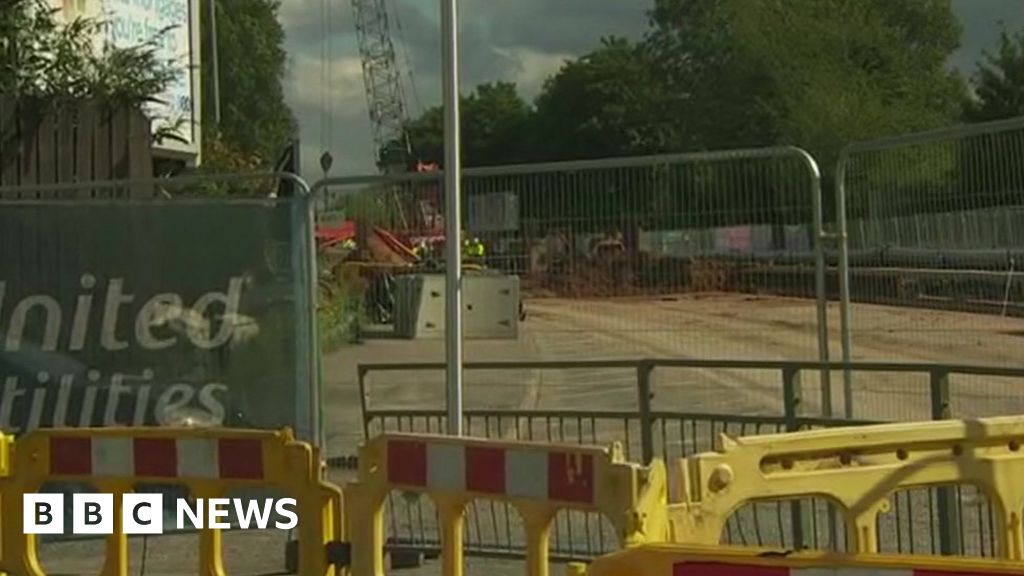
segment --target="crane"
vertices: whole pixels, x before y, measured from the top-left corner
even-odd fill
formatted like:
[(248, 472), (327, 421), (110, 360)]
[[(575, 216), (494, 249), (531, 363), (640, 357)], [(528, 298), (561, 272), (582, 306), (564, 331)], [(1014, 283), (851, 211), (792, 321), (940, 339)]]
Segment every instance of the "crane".
[(411, 158), (412, 150), (405, 129), (408, 120), (406, 103), (403, 91), (401, 74), (392, 39), (386, 0), (352, 0), (369, 113), (374, 136), (375, 153), (378, 169), (385, 172), (405, 171)]
[[(413, 156), (413, 147), (405, 128), (409, 120), (407, 103), (402, 81), (402, 72), (393, 41), (388, 0), (352, 0), (369, 115), (373, 132), (375, 156), (378, 169), (384, 173), (405, 172), (414, 166), (417, 172), (437, 171), (437, 165), (423, 163)], [(443, 229), (443, 218), (440, 212), (440, 192), (436, 185), (427, 184), (401, 200), (397, 189), (391, 196), (405, 231), (419, 235), (436, 236), (438, 230)], [(412, 212), (412, 224), (407, 219), (407, 210)], [(415, 98), (415, 80), (410, 84)], [(395, 23), (402, 28), (395, 12)]]

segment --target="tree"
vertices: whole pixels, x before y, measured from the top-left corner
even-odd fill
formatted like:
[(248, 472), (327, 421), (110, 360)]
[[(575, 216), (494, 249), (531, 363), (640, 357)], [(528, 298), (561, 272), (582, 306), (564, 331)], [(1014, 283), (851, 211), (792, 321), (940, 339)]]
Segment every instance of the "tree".
[[(471, 94), (460, 98), (462, 136), (463, 140), (462, 161), (465, 166), (483, 166), (518, 163), (527, 159), (527, 139), (529, 122), (532, 112), (531, 108), (518, 94), (514, 83), (499, 82), (478, 85)], [(407, 125), (406, 134), (412, 146), (412, 165), (417, 162), (434, 163), (444, 166), (444, 135), (443, 112), (442, 107), (432, 107)], [(402, 148), (394, 145), (388, 149)]]
[(995, 54), (986, 52), (972, 80), (975, 97), (967, 102), (965, 117), (970, 121), (981, 122), (1020, 116), (1024, 115), (1024, 31), (1011, 35), (1003, 30), (1000, 37), (999, 47)]
[[(284, 46), (285, 35), (278, 18), (280, 0), (204, 0), (215, 2), (221, 115), (219, 127), (215, 121), (215, 108), (210, 100), (203, 106), (204, 154), (208, 156), (207, 168), (216, 171), (256, 165), (266, 168), (273, 162), (297, 132), (297, 123), (292, 112), (285, 102), (282, 82), (286, 71), (287, 56)], [(208, 11), (204, 9), (202, 20), (203, 38), (207, 39), (202, 52), (204, 70), (209, 70), (212, 56), (211, 33)], [(211, 95), (212, 78), (206, 77), (205, 92)]]
[(704, 148), (798, 144), (811, 150), (825, 165), (831, 165), (844, 142), (898, 132), (931, 128), (954, 120), (965, 88), (962, 79), (946, 70), (947, 59), (958, 46), (960, 29), (949, 0), (795, 0), (784, 2), (765, 0), (658, 0), (652, 14), (653, 32), (647, 40), (674, 91), (691, 95), (679, 106), (676, 123), (695, 133)]
[(6, 0), (0, 14), (0, 93), (23, 101), (52, 104), (97, 98), (113, 105), (138, 106), (161, 92), (175, 76), (173, 64), (157, 60), (154, 41), (127, 48), (118, 48), (105, 43), (101, 49), (96, 47), (95, 38), (103, 33), (106, 23), (98, 19), (80, 18), (62, 25), (54, 18), (56, 11), (44, 0)]
[(604, 38), (600, 48), (575, 60), (565, 63), (558, 73), (547, 80), (536, 102), (536, 112), (531, 129), (532, 159), (544, 161), (611, 157), (661, 152), (672, 147), (674, 126), (663, 117), (667, 91), (645, 49), (622, 38)]
[[(1018, 149), (1019, 131), (1011, 131), (992, 135), (985, 138), (966, 138), (957, 144), (958, 161), (956, 173), (957, 185), (953, 192), (961, 198), (968, 198), (971, 209), (977, 209), (1020, 204), (1020, 192), (1024, 187), (1024, 176), (1017, 168), (1021, 159)], [(969, 122), (985, 122), (1024, 116), (1024, 31), (1012, 35), (1003, 29), (996, 53), (985, 52), (972, 79), (973, 94), (965, 99), (964, 119)]]

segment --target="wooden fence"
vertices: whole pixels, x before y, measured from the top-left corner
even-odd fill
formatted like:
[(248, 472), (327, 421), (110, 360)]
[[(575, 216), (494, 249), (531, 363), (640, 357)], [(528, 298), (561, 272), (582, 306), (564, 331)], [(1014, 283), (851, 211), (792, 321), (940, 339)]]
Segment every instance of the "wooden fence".
[[(0, 97), (0, 186), (9, 187), (126, 179), (151, 178), (153, 174), (151, 122), (139, 109), (114, 109), (97, 102), (84, 102), (68, 106), (50, 106), (34, 102), (15, 102), (13, 98)], [(59, 193), (60, 198), (124, 198), (138, 194), (153, 194), (153, 187), (144, 187), (133, 193), (130, 189), (108, 190), (79, 190)], [(40, 190), (29, 192), (0, 192), (0, 199), (33, 199), (52, 198), (58, 195), (55, 191)]]

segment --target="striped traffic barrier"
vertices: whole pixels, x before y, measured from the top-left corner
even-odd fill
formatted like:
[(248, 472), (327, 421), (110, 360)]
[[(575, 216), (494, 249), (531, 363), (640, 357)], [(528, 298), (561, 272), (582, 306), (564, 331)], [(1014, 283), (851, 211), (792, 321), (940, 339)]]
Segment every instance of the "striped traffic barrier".
[(448, 576), (461, 576), (463, 568), (463, 524), (467, 503), (479, 499), (508, 502), (519, 512), (524, 524), (528, 575), (547, 576), (549, 528), (558, 511), (575, 510), (601, 513), (611, 521), (623, 546), (667, 539), (667, 488), (663, 462), (656, 461), (648, 468), (624, 461), (618, 448), (514, 442), (442, 436), (388, 434), (373, 439), (360, 449), (358, 479), (345, 487), (352, 560), (351, 571), (354, 576), (382, 576), (383, 570), (384, 531), (382, 506), (392, 489), (426, 495), (436, 505), (441, 527), (442, 573)]
[(135, 477), (159, 479), (195, 478), (199, 479), (259, 481), (265, 479), (263, 453), (263, 438), (232, 438), (114, 437), (107, 438), (51, 435), (49, 439), (49, 470), (52, 477)]
[[(223, 497), (230, 490), (238, 488), (275, 489), (296, 500), (298, 573), (319, 576), (339, 573), (347, 559), (347, 547), (344, 543), (343, 494), (337, 486), (321, 481), (319, 451), (307, 443), (296, 440), (290, 429), (276, 431), (200, 428), (79, 428), (35, 430), (18, 439), (12, 448), (11, 473), (0, 478), (3, 513), (0, 523), (0, 572), (13, 576), (45, 576), (38, 559), (36, 537), (23, 530), (24, 496), (37, 492), (46, 482), (65, 481), (88, 484), (100, 492), (112, 494), (116, 503), (139, 483), (169, 482), (187, 488), (194, 497), (206, 500)], [(199, 529), (199, 573), (210, 576), (224, 575), (220, 530), (206, 525)], [(108, 536), (102, 576), (128, 576), (127, 538), (116, 512), (113, 533)]]
[(394, 485), (431, 491), (463, 492), (492, 495), (524, 500), (587, 504), (593, 504), (595, 500), (594, 453), (577, 449), (544, 451), (502, 446), (463, 445), (394, 438), (387, 442), (387, 460), (388, 482)]

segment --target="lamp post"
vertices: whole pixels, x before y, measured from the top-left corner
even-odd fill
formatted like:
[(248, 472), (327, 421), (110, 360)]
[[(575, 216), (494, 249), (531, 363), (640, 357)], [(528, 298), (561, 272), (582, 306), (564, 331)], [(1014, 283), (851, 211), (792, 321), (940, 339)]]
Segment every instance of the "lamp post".
[(442, 28), (442, 60), (444, 131), (444, 169), (446, 248), (446, 367), (448, 434), (462, 436), (463, 387), (462, 296), (460, 177), (461, 173), (460, 156), (458, 46), (458, 31), (457, 0), (441, 0)]

